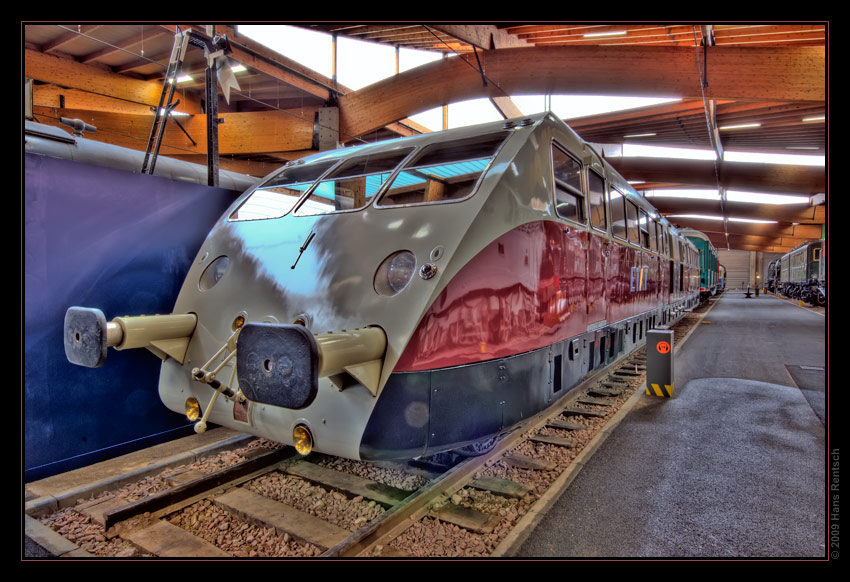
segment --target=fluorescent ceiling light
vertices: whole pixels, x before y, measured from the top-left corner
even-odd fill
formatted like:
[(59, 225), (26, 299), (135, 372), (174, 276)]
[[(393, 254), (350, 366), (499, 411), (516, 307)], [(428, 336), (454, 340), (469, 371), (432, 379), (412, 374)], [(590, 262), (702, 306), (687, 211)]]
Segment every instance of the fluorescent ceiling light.
[(747, 124), (744, 124), (725, 126), (717, 128), (720, 130), (727, 130), (742, 129), (747, 128), (760, 127), (761, 123), (751, 123)]
[(624, 35), (627, 33), (624, 29), (620, 31), (601, 32), (593, 33), (588, 33), (583, 35), (584, 38), (609, 36)]
[(714, 160), (717, 156), (713, 150), (703, 150), (680, 148), (673, 148), (649, 146), (634, 144), (623, 144), (623, 157), (652, 157), (673, 158), (703, 160)]
[(239, 65), (233, 66), (232, 65), (231, 70), (233, 73), (237, 73), (247, 71), (247, 69), (244, 65), (240, 64)]
[(825, 156), (821, 155), (768, 154), (764, 154), (748, 152), (737, 152), (725, 150), (724, 153), (724, 161), (730, 161), (756, 163), (768, 163), (794, 165), (825, 166)]
[(767, 220), (750, 219), (738, 218), (733, 218), (731, 217), (727, 219), (732, 222), (741, 222), (756, 223), (773, 224), (777, 224), (779, 221)]
[(666, 217), (668, 220), (672, 218), (687, 218), (693, 219), (716, 220), (723, 220), (723, 217), (719, 216), (695, 215), (681, 214), (683, 215), (667, 215)]
[[(781, 195), (769, 193), (759, 193), (728, 190), (725, 195), (727, 201), (777, 205), (790, 204), (810, 204), (809, 196), (799, 195)], [(708, 189), (663, 189), (646, 191), (646, 198), (680, 198), (710, 200), (720, 201), (721, 197), (717, 191)]]
[(815, 117), (803, 118), (802, 121), (804, 122), (808, 122), (825, 121), (825, 116), (817, 116)]
[(781, 205), (786, 204), (807, 204), (811, 201), (808, 196), (781, 195), (768, 193), (759, 193), (736, 191), (729, 190), (726, 194), (727, 200), (739, 202), (748, 202), (752, 203)]
[(698, 199), (719, 200), (720, 196), (716, 190), (696, 189), (691, 190), (675, 189), (667, 189), (663, 190), (654, 190), (646, 192), (646, 197), (659, 197), (657, 198), (668, 197)]
[(658, 134), (654, 133), (645, 133), (643, 134), (639, 134), (625, 135), (624, 138), (631, 138), (646, 137), (655, 136)]
[[(723, 217), (719, 216), (695, 215), (686, 215), (668, 215), (667, 219), (676, 218), (688, 218), (693, 219), (716, 220), (723, 220)], [(770, 223), (774, 224), (778, 223), (778, 221), (737, 218), (730, 217), (726, 220), (733, 222), (765, 223)]]

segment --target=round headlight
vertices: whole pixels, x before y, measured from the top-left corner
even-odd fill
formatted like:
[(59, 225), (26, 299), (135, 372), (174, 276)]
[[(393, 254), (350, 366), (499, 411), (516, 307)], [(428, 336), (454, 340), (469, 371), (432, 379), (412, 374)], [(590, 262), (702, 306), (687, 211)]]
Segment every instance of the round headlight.
[(229, 262), (228, 256), (220, 256), (207, 266), (200, 278), (198, 286), (201, 291), (207, 291), (213, 287), (222, 279), (226, 272)]
[(302, 455), (307, 455), (312, 451), (313, 445), (313, 438), (309, 429), (304, 424), (298, 424), (293, 431), (293, 444), (297, 452)]
[(377, 293), (386, 296), (392, 296), (398, 294), (408, 285), (416, 271), (416, 259), (413, 253), (409, 251), (398, 251), (385, 259), (378, 268), (374, 280), (374, 287)]
[(185, 405), (185, 412), (188, 419), (193, 422), (197, 420), (201, 417), (200, 405), (197, 399), (193, 397), (191, 397), (186, 400)]

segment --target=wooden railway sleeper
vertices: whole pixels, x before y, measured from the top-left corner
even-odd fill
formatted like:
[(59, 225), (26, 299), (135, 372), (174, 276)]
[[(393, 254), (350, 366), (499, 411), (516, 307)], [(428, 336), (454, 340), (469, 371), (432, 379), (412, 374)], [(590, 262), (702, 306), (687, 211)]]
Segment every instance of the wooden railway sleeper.
[(189, 499), (223, 486), (234, 485), (259, 474), (272, 470), (296, 453), (289, 447), (283, 447), (254, 457), (243, 462), (220, 470), (134, 502), (104, 513), (104, 528), (108, 535), (110, 528), (121, 522), (145, 513), (155, 514)]

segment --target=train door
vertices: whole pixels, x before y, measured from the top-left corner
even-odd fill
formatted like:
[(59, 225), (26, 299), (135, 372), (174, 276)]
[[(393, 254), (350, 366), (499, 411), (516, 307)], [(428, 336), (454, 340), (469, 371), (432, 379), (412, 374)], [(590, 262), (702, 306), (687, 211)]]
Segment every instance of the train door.
[(660, 255), (659, 262), (659, 281), (661, 300), (662, 305), (667, 305), (670, 301), (670, 281), (671, 275), (670, 270), (667, 266), (669, 262), (669, 247), (666, 228), (663, 224), (657, 223), (658, 251)]
[(628, 312), (630, 265), (628, 254), (630, 249), (625, 243), (628, 239), (628, 233), (625, 208), (625, 195), (615, 187), (610, 187), (609, 192), (609, 205), (611, 229), (611, 237), (606, 260), (606, 289), (607, 321), (614, 322), (628, 318)]
[(652, 283), (656, 278), (654, 271), (654, 258), (651, 252), (649, 218), (647, 212), (643, 209), (638, 209), (638, 231), (639, 243), (641, 247), (640, 256), (640, 276), (639, 283), (640, 311), (645, 312), (651, 310), (654, 304), (654, 289)]
[(561, 235), (552, 237), (552, 245), (559, 248), (559, 256), (556, 262), (554, 275), (558, 280), (557, 297), (553, 298), (553, 303), (557, 308), (551, 317), (553, 326), (560, 326), (567, 317), (570, 321), (566, 328), (583, 331), (586, 324), (586, 310), (582, 308), (587, 294), (587, 253), (589, 245), (589, 235), (587, 231), (588, 214), (582, 181), (582, 166), (580, 162), (557, 144), (552, 144), (552, 153), (555, 209), (558, 218), (562, 220)]
[(661, 282), (662, 271), (661, 266), (661, 262), (658, 256), (659, 251), (658, 238), (658, 226), (654, 218), (650, 217), (647, 223), (650, 249), (651, 273), (651, 278), (652, 292), (651, 296), (653, 305), (658, 305), (661, 298), (662, 289)]
[(587, 292), (587, 322), (589, 328), (601, 327), (607, 324), (607, 307), (606, 278), (607, 262), (610, 251), (610, 245), (607, 235), (607, 222), (605, 198), (605, 181), (595, 170), (589, 169), (587, 173), (588, 183), (588, 198), (590, 225), (587, 253), (587, 280), (586, 284)]
[(679, 296), (678, 292), (680, 281), (679, 274), (679, 260), (677, 242), (672, 236), (669, 231), (665, 227), (665, 239), (668, 251), (668, 263), (669, 267), (668, 272), (668, 304), (675, 303)]

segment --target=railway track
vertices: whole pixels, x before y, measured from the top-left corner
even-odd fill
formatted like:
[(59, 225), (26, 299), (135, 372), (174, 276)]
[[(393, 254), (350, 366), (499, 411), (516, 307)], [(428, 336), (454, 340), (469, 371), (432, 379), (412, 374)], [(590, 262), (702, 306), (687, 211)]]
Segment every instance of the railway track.
[[(488, 454), (467, 458), (448, 453), (403, 464), (357, 462), (314, 454), (303, 458), (292, 449), (262, 439), (104, 491), (97, 491), (62, 508), (32, 507), (25, 516), (27, 535), (52, 548), (53, 554), (88, 557), (190, 557), (194, 558), (285, 557), (510, 557), (643, 392), (645, 359), (642, 348), (573, 389), (567, 397), (502, 438)], [(710, 308), (708, 303), (681, 318), (675, 327), (677, 348)]]

